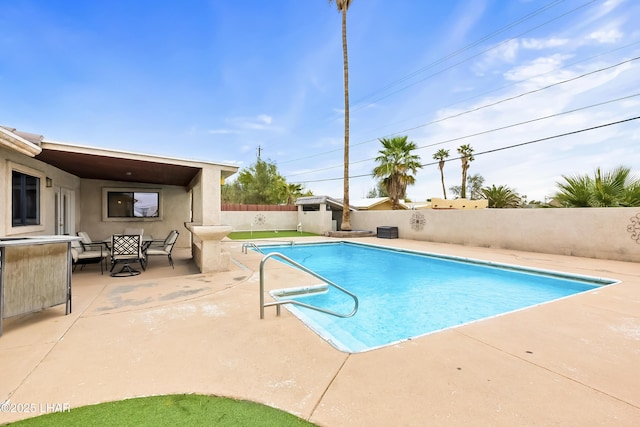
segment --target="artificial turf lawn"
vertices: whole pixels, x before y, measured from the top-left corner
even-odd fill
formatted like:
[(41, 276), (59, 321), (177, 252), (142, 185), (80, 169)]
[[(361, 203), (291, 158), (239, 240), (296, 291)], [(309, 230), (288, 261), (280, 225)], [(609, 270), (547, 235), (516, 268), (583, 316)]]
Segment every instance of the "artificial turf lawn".
[(293, 230), (284, 230), (280, 231), (252, 231), (230, 232), (227, 237), (233, 240), (259, 239), (268, 238), (285, 238), (294, 237), (317, 236), (317, 234), (305, 232), (300, 232)]
[(98, 426), (273, 426), (315, 426), (315, 425), (286, 412), (256, 403), (220, 397), (190, 394), (136, 398), (75, 408), (67, 412), (56, 412), (16, 422), (8, 425), (21, 427)]

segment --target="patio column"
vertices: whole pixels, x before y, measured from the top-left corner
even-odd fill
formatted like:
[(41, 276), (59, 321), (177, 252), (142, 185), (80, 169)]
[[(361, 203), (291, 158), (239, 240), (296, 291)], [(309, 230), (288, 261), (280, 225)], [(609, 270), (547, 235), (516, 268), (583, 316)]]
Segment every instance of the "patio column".
[(222, 249), (221, 240), (232, 230), (231, 226), (220, 225), (221, 217), (220, 185), (221, 179), (221, 170), (217, 168), (202, 168), (199, 178), (199, 182), (193, 187), (193, 223), (185, 223), (185, 227), (193, 234), (192, 252), (194, 260), (201, 272), (205, 273), (229, 270), (230, 254)]

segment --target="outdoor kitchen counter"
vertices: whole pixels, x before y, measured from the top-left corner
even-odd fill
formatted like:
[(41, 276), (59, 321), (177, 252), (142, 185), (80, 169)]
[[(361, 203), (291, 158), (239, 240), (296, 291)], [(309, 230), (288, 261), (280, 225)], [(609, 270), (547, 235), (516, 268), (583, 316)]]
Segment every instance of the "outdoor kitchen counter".
[(60, 304), (66, 304), (66, 314), (71, 313), (71, 242), (80, 238), (69, 236), (31, 236), (27, 237), (0, 237), (0, 335), (2, 335), (2, 319), (40, 310)]

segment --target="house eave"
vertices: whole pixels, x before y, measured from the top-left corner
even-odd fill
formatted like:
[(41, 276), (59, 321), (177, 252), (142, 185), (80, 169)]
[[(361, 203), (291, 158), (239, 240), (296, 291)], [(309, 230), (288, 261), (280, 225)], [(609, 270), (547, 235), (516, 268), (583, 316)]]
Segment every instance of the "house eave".
[(26, 155), (30, 157), (34, 157), (42, 151), (42, 148), (5, 128), (0, 126), (0, 146), (4, 147), (10, 150)]

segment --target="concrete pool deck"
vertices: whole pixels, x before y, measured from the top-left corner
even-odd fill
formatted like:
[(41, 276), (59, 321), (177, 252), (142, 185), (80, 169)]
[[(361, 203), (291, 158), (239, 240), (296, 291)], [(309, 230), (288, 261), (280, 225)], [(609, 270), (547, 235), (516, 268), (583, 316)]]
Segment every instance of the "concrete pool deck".
[[(4, 334), (0, 339), (0, 403), (37, 405), (37, 413), (0, 412), (0, 423), (31, 417), (51, 404), (78, 406), (139, 396), (175, 393), (199, 393), (247, 399), (282, 409), (323, 426), (433, 425), (442, 426), (496, 425), (636, 426), (640, 424), (640, 267), (632, 263), (395, 239), (389, 240), (372, 237), (356, 241), (620, 280), (618, 284), (524, 310), (435, 333), (395, 345), (358, 354), (345, 354), (331, 347), (286, 310), (277, 318), (273, 307), (267, 308), (264, 321), (259, 319), (258, 270), (261, 254), (241, 252), (242, 242), (225, 242), (235, 261), (232, 272), (200, 274), (186, 254), (179, 251), (174, 256), (176, 267), (173, 271), (164, 260), (153, 259), (149, 270), (132, 278), (111, 278), (92, 265), (73, 274), (73, 312), (65, 317), (63, 306), (4, 320)], [(265, 267), (267, 289), (308, 284), (316, 281), (274, 260)]]

